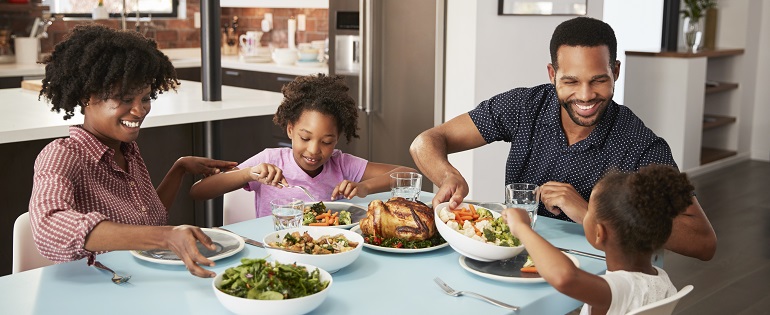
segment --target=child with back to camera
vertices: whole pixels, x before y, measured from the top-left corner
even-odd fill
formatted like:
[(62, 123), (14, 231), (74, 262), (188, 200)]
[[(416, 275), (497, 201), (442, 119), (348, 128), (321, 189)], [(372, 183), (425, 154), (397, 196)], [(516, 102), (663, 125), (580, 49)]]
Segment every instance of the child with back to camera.
[(414, 172), (414, 169), (395, 165), (370, 162), (350, 154), (346, 154), (335, 148), (343, 133), (348, 142), (356, 138), (358, 111), (354, 101), (348, 94), (348, 89), (341, 76), (318, 75), (299, 77), (282, 88), (284, 98), (273, 118), (274, 123), (285, 129), (292, 144), (292, 148), (268, 148), (238, 165), (235, 170), (208, 177), (193, 185), (189, 194), (195, 199), (209, 199), (242, 188), (255, 193), (256, 216), (261, 217), (271, 215), (270, 200), (278, 198), (294, 198), (310, 201), (300, 189), (283, 189), (278, 183), (304, 186), (320, 201), (329, 201), (342, 198), (364, 197), (372, 193), (382, 192), (390, 189), (390, 172)]
[(686, 175), (669, 166), (651, 165), (640, 169), (638, 173), (628, 173), (612, 172), (602, 178), (592, 191), (586, 215), (583, 222), (586, 238), (592, 246), (606, 253), (607, 273), (601, 276), (588, 273), (576, 267), (566, 256), (531, 229), (529, 217), (523, 209), (508, 208), (502, 213), (513, 235), (521, 240), (535, 264), (539, 274), (559, 291), (573, 298), (585, 302), (580, 314), (622, 314), (673, 295), (677, 291), (665, 272), (651, 263), (653, 252), (661, 248), (671, 233), (673, 219), (691, 204), (693, 188)]

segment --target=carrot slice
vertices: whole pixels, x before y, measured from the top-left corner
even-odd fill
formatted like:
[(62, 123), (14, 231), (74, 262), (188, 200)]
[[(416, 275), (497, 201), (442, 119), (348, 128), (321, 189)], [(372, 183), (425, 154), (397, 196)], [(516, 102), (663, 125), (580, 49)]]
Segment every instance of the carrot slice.
[(531, 266), (533, 267), (524, 267), (520, 269), (521, 272), (530, 273), (536, 273), (538, 272), (535, 266)]

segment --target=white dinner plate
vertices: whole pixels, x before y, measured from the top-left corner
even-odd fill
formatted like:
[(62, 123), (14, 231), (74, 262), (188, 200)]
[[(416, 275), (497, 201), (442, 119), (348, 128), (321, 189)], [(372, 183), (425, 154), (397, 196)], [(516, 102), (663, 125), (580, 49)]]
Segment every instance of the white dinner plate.
[[(346, 202), (324, 201), (324, 205), (326, 206), (327, 210), (332, 210), (332, 213), (338, 212), (343, 210), (350, 212), (351, 216), (351, 224), (334, 226), (329, 226), (331, 227), (348, 229), (359, 224), (361, 219), (365, 218), (367, 215), (367, 209), (362, 206)], [(309, 207), (313, 205), (318, 202), (309, 202), (305, 203), (305, 207)]]
[[(424, 248), (415, 249), (399, 248), (384, 247), (371, 244), (364, 242), (363, 246), (371, 249), (386, 252), (403, 254), (416, 253), (427, 252), (437, 250), (448, 246), (450, 244), (445, 243), (435, 246)], [(363, 235), (360, 226), (356, 226), (350, 229), (352, 230), (350, 231)]]
[[(233, 255), (241, 251), (244, 247), (245, 242), (242, 238), (234, 234), (225, 231), (206, 228), (200, 228), (204, 233), (209, 236), (216, 247), (213, 251), (206, 248), (199, 242), (197, 244), (198, 249), (204, 256), (213, 261), (225, 258)], [(170, 250), (163, 250), (162, 249), (145, 251), (133, 250), (129, 251), (136, 258), (155, 263), (171, 265), (182, 265), (184, 264), (174, 252)]]
[[(467, 271), (482, 277), (494, 280), (511, 283), (541, 283), (546, 281), (538, 274), (534, 273), (522, 273), (520, 270), (526, 261), (528, 253), (525, 251), (512, 259), (487, 262), (478, 261), (461, 255), (459, 259), (459, 263), (463, 269)], [(579, 262), (576, 257), (570, 254), (564, 253), (578, 268)]]

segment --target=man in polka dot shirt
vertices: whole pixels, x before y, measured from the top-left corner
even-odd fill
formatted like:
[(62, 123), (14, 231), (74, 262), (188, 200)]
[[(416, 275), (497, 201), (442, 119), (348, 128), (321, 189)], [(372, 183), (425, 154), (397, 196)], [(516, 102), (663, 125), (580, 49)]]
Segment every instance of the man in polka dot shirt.
[[(541, 186), (541, 204), (537, 214), (581, 223), (587, 210), (587, 201), (594, 185), (608, 169), (637, 171), (640, 167), (651, 164), (663, 164), (676, 166), (667, 143), (648, 128), (626, 107), (612, 101), (615, 83), (619, 75), (620, 62), (616, 60), (617, 45), (613, 29), (604, 22), (586, 17), (579, 17), (564, 22), (555, 29), (550, 45), (551, 61), (547, 68), (551, 83), (529, 88), (516, 88), (488, 99), (469, 112), (422, 133), (412, 143), (410, 151), (419, 169), (440, 188), (433, 201), (433, 206), (449, 200), (451, 208), (460, 203), (470, 190), (463, 176), (448, 161), (447, 154), (473, 149), (495, 141), (510, 141), (511, 145), (506, 166), (506, 184), (518, 182), (534, 183)], [(681, 254), (709, 261), (716, 251), (716, 234), (694, 195), (693, 205), (674, 220), (674, 228), (665, 248)]]

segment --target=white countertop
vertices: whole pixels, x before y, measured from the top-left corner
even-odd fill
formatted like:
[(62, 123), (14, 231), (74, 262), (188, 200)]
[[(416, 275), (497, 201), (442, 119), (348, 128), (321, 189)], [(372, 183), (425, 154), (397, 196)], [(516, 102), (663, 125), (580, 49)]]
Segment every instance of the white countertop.
[[(160, 94), (156, 100), (152, 101), (152, 108), (141, 127), (155, 127), (263, 115), (273, 115), (283, 98), (280, 93), (226, 86), (222, 86), (222, 101), (210, 102), (202, 101), (202, 83), (190, 81), (181, 81), (182, 83), (177, 89), (177, 93), (171, 92)], [(63, 137), (68, 136), (68, 126), (83, 123), (83, 117), (78, 111), (72, 119), (63, 120), (64, 113), (50, 112), (51, 105), (43, 100), (38, 100), (38, 92), (15, 88), (13, 89), (0, 89), (0, 112), (4, 113), (0, 118), (0, 143), (6, 143)]]
[[(222, 55), (221, 67), (225, 68), (292, 75), (308, 75), (320, 73), (328, 73), (328, 66), (324, 64), (312, 67), (299, 65), (278, 65), (272, 62), (262, 63), (242, 62), (238, 55)], [(163, 49), (162, 51), (169, 57), (176, 68), (189, 68), (201, 66), (201, 53), (200, 48), (177, 48), (175, 49)], [(45, 72), (45, 66), (41, 64), (21, 64), (11, 63), (9, 64), (0, 64), (0, 77), (16, 77), (43, 76)]]

